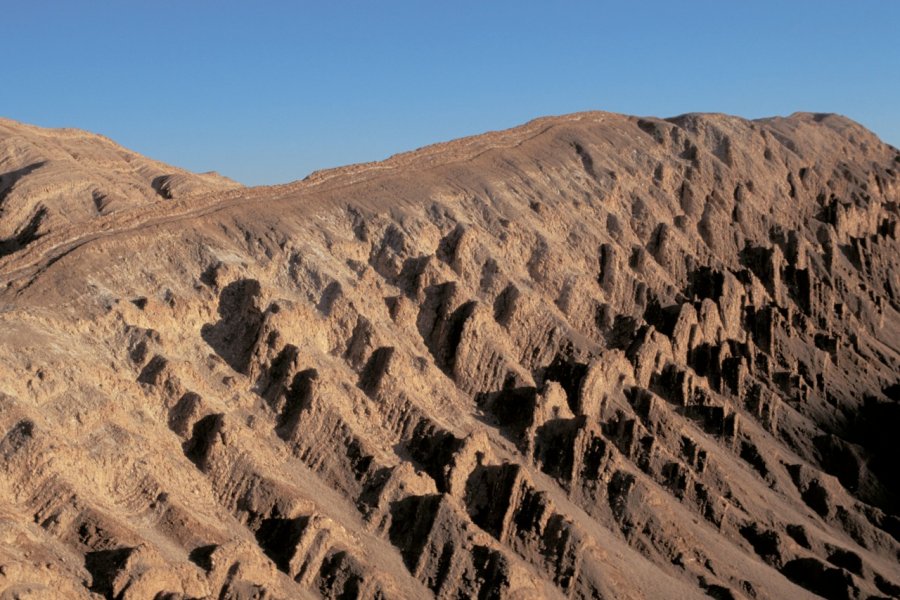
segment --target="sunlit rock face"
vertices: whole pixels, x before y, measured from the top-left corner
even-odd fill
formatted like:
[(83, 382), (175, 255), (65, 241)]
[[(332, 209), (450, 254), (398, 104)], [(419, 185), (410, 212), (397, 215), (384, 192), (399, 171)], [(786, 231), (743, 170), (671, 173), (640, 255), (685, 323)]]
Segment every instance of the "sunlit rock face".
[(538, 120), (518, 128), (433, 146), (376, 163), (322, 172), (284, 187), (242, 188), (216, 175), (192, 175), (133, 154), (96, 135), (0, 123), (0, 591), (5, 597), (210, 598), (875, 598), (900, 596), (900, 483), (893, 465), (900, 417), (900, 153), (843, 116), (814, 114), (750, 121), (722, 115), (687, 115), (666, 120), (586, 113)]

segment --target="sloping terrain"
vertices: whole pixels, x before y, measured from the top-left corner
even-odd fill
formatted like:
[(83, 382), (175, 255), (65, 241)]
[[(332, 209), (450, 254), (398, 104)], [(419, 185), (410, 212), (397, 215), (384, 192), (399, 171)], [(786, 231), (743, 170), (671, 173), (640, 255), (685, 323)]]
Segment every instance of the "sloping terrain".
[(0, 118), (0, 257), (19, 250), (46, 233), (65, 224), (79, 224), (97, 217), (125, 209), (161, 201), (236, 188), (240, 185), (214, 173), (194, 174), (149, 159), (121, 147), (104, 137), (75, 129), (44, 129)]
[[(720, 115), (688, 115), (666, 120), (587, 113), (535, 121), (522, 127), (426, 148), (378, 163), (323, 172), (294, 184), (129, 204), (114, 211), (47, 223), (40, 237), (23, 238), (0, 257), (0, 598), (695, 598), (879, 598), (900, 596), (900, 483), (893, 464), (900, 416), (900, 244), (900, 153), (843, 116), (811, 114), (753, 121)], [(76, 172), (79, 186), (129, 185), (119, 170)], [(2, 213), (2, 226), (15, 233), (27, 219)], [(65, 193), (54, 210), (66, 214)]]

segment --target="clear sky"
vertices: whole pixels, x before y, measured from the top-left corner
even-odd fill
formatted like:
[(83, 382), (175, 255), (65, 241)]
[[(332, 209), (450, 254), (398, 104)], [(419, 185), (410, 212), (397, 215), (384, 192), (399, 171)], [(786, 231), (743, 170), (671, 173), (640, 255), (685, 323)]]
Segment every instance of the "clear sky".
[(692, 111), (713, 111), (756, 117), (806, 111), (840, 112), (861, 122), (890, 143), (900, 146), (900, 0), (828, 0), (506, 1), (338, 1), (298, 2), (206, 0), (28, 1), (0, 0), (2, 79), (0, 83), (0, 115), (44, 126), (72, 126), (99, 132), (143, 154), (196, 171), (216, 170), (249, 185), (297, 180), (316, 169), (384, 158), (394, 153), (461, 136), (513, 126), (539, 116), (595, 109), (643, 115), (669, 116)]

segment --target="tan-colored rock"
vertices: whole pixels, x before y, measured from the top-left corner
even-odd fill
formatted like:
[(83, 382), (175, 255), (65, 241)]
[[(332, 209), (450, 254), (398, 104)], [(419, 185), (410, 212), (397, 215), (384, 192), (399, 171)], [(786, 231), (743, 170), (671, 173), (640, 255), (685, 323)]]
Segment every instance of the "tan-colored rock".
[(154, 161), (119, 146), (105, 137), (74, 129), (47, 130), (0, 118), (0, 206), (4, 212), (0, 223), (0, 256), (17, 250), (51, 230), (92, 220), (99, 216), (163, 201), (240, 188), (239, 184), (215, 173), (195, 174)]
[(217, 176), (191, 174), (138, 156), (97, 135), (0, 123), (0, 598), (700, 598), (900, 597), (900, 483), (892, 467), (900, 397), (900, 246), (900, 153), (854, 122), (836, 115), (804, 114), (752, 121), (721, 115), (685, 115), (666, 120), (584, 112), (425, 148), (380, 162), (327, 171), (285, 186), (247, 189)]

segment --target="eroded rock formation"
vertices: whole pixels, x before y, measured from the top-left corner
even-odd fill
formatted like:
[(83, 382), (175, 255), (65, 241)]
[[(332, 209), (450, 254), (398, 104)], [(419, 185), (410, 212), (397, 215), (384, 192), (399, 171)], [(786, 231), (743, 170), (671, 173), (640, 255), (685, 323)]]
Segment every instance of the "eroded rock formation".
[[(688, 115), (666, 120), (588, 113), (536, 121), (516, 129), (430, 147), (381, 162), (325, 172), (288, 186), (225, 191), (180, 199), (174, 181), (152, 186), (157, 197), (63, 222), (43, 221), (28, 235), (29, 215), (52, 203), (23, 194), (43, 166), (3, 181), (1, 226), (14, 240), (0, 256), (0, 590), (4, 597), (211, 598), (808, 598), (879, 598), (900, 596), (900, 482), (892, 465), (900, 410), (900, 244), (900, 153), (845, 117), (815, 114), (751, 121), (720, 115)], [(93, 161), (103, 180), (77, 172), (78, 189), (125, 180), (118, 170)]]

